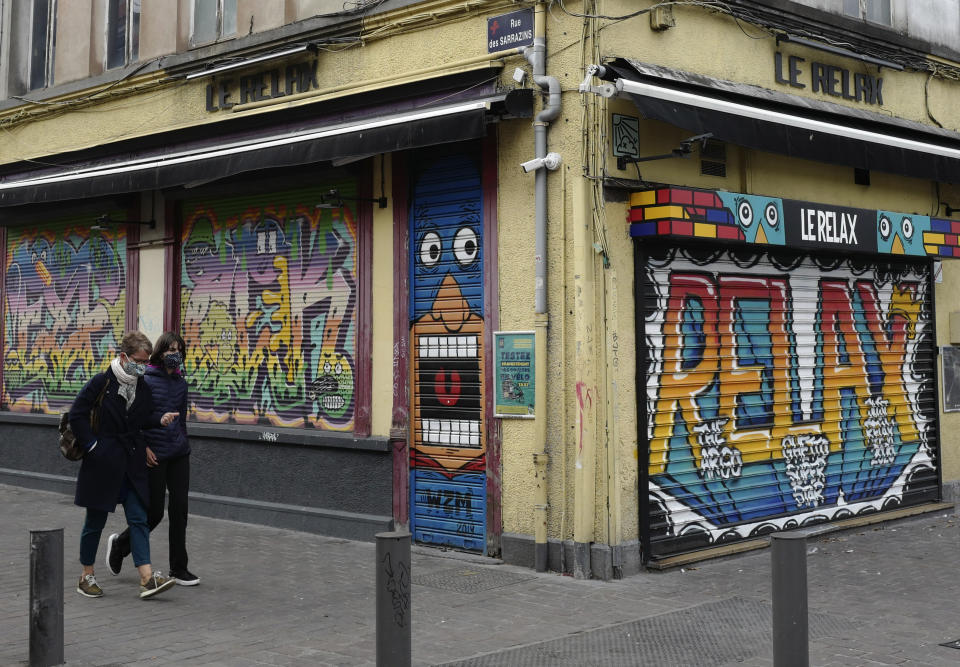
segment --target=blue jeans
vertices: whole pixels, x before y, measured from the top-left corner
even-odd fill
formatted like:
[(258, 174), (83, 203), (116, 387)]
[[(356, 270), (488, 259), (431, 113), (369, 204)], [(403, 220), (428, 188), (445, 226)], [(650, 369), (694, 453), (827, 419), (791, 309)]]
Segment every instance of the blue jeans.
[[(134, 565), (138, 567), (150, 563), (149, 529), (146, 509), (136, 492), (131, 489), (126, 493), (123, 505), (130, 536), (130, 542)], [(95, 562), (102, 531), (106, 523), (108, 512), (87, 507), (85, 522), (81, 532), (80, 545), (80, 563), (85, 566), (92, 566)]]

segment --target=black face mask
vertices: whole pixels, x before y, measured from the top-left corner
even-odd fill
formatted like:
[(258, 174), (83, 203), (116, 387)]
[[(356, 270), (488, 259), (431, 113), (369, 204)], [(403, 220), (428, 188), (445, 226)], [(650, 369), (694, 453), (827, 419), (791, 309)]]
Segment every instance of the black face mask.
[(178, 353), (173, 353), (164, 355), (163, 360), (165, 367), (169, 369), (175, 369), (179, 368), (182, 362), (182, 356)]

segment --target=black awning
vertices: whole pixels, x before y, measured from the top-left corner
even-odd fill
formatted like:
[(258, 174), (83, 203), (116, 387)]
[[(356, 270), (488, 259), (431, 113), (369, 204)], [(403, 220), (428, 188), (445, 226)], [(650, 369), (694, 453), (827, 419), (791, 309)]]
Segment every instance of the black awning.
[(718, 80), (619, 58), (608, 65), (608, 80), (611, 72), (622, 81), (617, 87), (633, 101), (644, 116), (686, 129), (693, 134), (711, 133), (716, 139), (749, 148), (809, 160), (950, 183), (960, 183), (960, 134), (910, 121), (887, 117), (877, 113), (775, 92), (754, 86)]
[(107, 196), (207, 182), (249, 171), (314, 163), (343, 158), (358, 157), (479, 138), (485, 135), (487, 99), (361, 120), (345, 124), (298, 128), (292, 132), (263, 132), (253, 136), (219, 138), (217, 142), (199, 141), (41, 170), (17, 173), (0, 182), (0, 207)]

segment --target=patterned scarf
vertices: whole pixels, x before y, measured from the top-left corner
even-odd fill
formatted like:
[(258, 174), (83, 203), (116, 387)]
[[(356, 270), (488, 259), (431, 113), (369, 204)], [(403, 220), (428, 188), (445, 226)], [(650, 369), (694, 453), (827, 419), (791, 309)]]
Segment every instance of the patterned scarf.
[(134, 402), (138, 377), (135, 375), (130, 375), (125, 372), (122, 367), (119, 356), (117, 356), (111, 362), (111, 367), (120, 384), (118, 393), (126, 399), (126, 404), (128, 411)]

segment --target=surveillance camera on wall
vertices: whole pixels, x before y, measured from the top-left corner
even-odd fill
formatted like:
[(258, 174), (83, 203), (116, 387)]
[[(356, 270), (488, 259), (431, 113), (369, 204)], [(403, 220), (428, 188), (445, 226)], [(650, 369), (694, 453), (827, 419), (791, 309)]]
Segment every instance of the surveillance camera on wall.
[(554, 152), (550, 152), (545, 157), (532, 159), (521, 164), (521, 168), (526, 174), (544, 167), (550, 170), (556, 170), (560, 165), (562, 160), (560, 155)]

